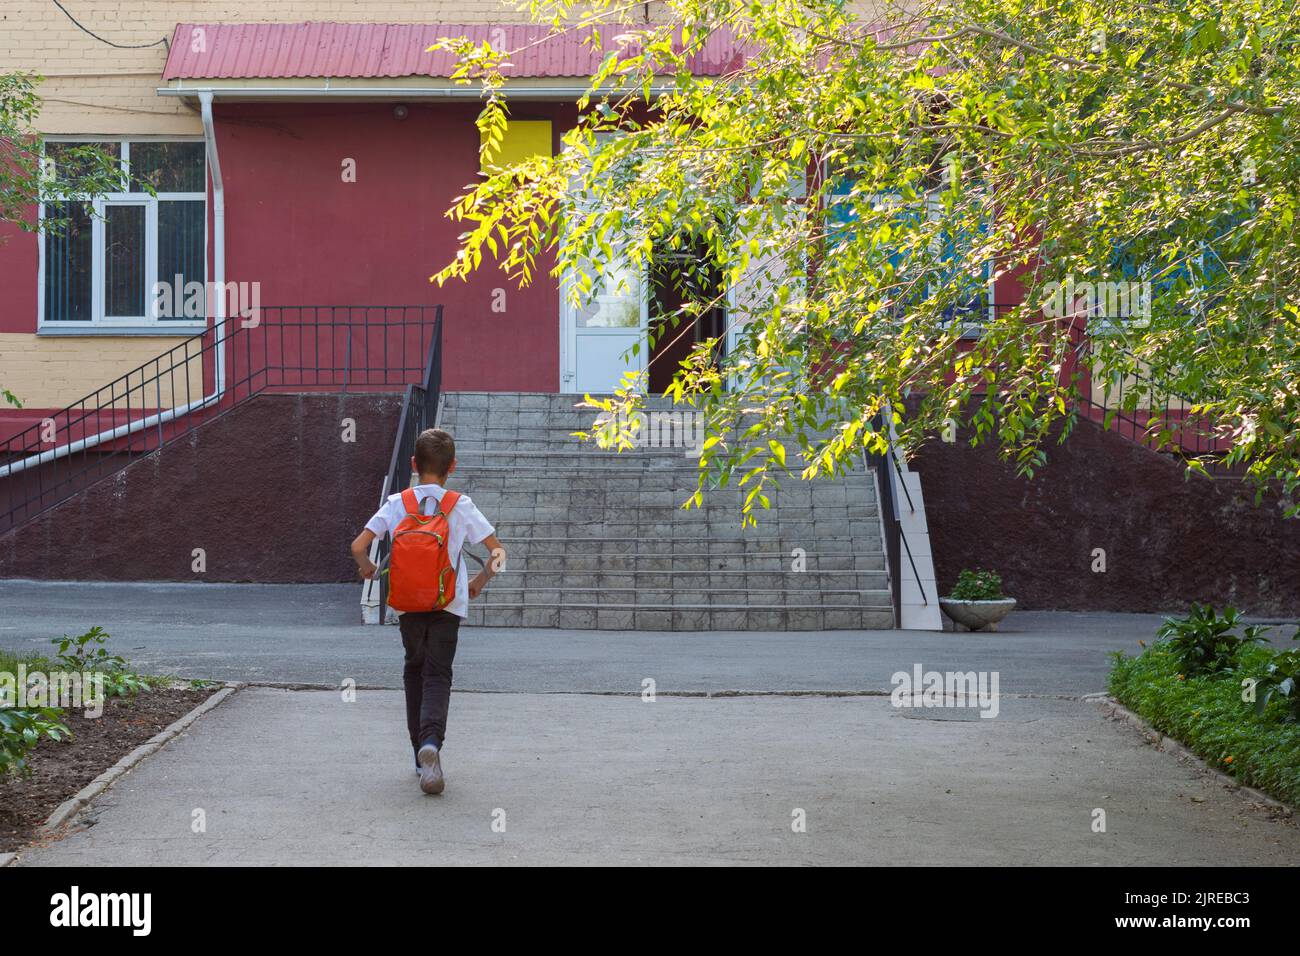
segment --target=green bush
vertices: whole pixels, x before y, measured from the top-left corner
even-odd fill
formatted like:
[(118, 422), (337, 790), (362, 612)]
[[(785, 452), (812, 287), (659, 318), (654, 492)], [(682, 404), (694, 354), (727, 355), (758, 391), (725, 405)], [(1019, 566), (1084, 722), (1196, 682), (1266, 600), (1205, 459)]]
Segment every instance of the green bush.
[[(150, 689), (159, 680), (132, 672), (122, 657), (110, 654), (104, 645), (109, 636), (101, 627), (97, 626), (76, 637), (64, 636), (53, 640), (56, 652), (53, 660), (33, 655), (22, 655), (0, 650), (0, 670), (16, 674), (19, 664), (25, 664), (28, 672), (64, 669), (77, 672), (90, 671), (103, 674), (105, 697), (123, 696)], [(59, 707), (19, 708), (10, 705), (15, 701), (0, 701), (0, 776), (12, 772), (25, 772), (28, 768), (26, 757), (42, 738), (58, 741), (73, 735), (61, 721), (64, 711)]]
[(974, 571), (967, 569), (961, 571), (950, 595), (952, 599), (977, 601), (992, 600), (1000, 600), (1004, 598), (1002, 591), (1002, 579), (994, 571), (982, 570)]
[(1199, 675), (1188, 674), (1180, 658), (1163, 642), (1134, 658), (1117, 651), (1109, 678), (1109, 693), (1160, 732), (1177, 739), (1212, 766), (1291, 805), (1300, 806), (1300, 724), (1285, 721), (1286, 711), (1281, 698), (1266, 704), (1261, 712), (1246, 698), (1244, 683), (1262, 676), (1277, 655), (1265, 647), (1250, 645), (1240, 648), (1234, 669)]
[(66, 726), (61, 723), (62, 711), (57, 708), (22, 709), (0, 706), (0, 776), (13, 772), (22, 773), (28, 771), (27, 756), (43, 737), (58, 741), (70, 734)]
[(1236, 663), (1239, 655), (1245, 647), (1264, 642), (1265, 626), (1253, 625), (1244, 627), (1240, 635), (1234, 633), (1241, 625), (1241, 614), (1234, 608), (1228, 606), (1220, 617), (1212, 606), (1193, 603), (1190, 614), (1185, 618), (1166, 618), (1156, 635), (1180, 662), (1183, 669), (1189, 676), (1229, 672)]
[(52, 669), (51, 662), (48, 658), (40, 655), (22, 652), (15, 652), (0, 648), (0, 672), (5, 672), (16, 675), (20, 664), (25, 666), (28, 671), (48, 671)]
[(105, 646), (109, 636), (101, 626), (93, 626), (91, 630), (75, 637), (66, 636), (51, 640), (57, 649), (56, 659), (64, 667), (72, 671), (94, 671), (104, 674), (104, 692), (107, 697), (122, 696), (152, 689), (152, 682), (149, 678), (131, 671), (122, 657), (110, 654)]
[[(1270, 704), (1277, 703), (1283, 708), (1283, 720), (1291, 723), (1300, 722), (1300, 649), (1292, 649), (1276, 653), (1266, 666), (1263, 674), (1259, 676), (1257, 686), (1257, 711), (1261, 714), (1266, 713)], [(1300, 641), (1300, 629), (1292, 639)]]
[[(26, 756), (43, 736), (57, 740), (69, 732), (59, 721), (63, 711), (57, 708), (18, 709), (6, 693), (0, 696), (0, 777), (13, 772), (23, 772), (27, 770)], [(29, 670), (50, 670), (50, 660), (36, 655), (0, 650), (0, 671), (16, 676), (21, 664)]]

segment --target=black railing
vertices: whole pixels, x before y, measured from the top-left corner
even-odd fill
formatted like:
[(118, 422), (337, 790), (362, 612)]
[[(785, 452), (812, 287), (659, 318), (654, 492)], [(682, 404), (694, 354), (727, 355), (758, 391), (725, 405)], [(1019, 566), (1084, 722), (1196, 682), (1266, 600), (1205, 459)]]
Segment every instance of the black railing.
[[(902, 596), (903, 560), (905, 558), (923, 604), (928, 605), (929, 599), (910, 548), (906, 535), (902, 529), (902, 511), (903, 501), (912, 514), (916, 509), (891, 442), (883, 454), (872, 454), (866, 458), (876, 477), (884, 538), (883, 544), (895, 616), (895, 627), (902, 627)], [(875, 423), (888, 440), (888, 425), (884, 415)]]
[(12, 529), (256, 395), (267, 392), (358, 391), (394, 390), (415, 380), (428, 381), (429, 357), (441, 315), (441, 306), (265, 306), (246, 317), (233, 317), (219, 322), (0, 444), (0, 534)]
[[(411, 462), (417, 438), (422, 431), (435, 426), (441, 391), (442, 342), (442, 322), (440, 306), (423, 368), (422, 383), (408, 385), (405, 395), (386, 477), (380, 500), (381, 505), (389, 496), (400, 493), (410, 485), (412, 476)], [(390, 537), (386, 536), (378, 541), (376, 564), (381, 568), (377, 578), (378, 623), (383, 624), (386, 613), (388, 585), (387, 566), (391, 545)]]
[(1115, 374), (1104, 367), (1104, 358), (1093, 353), (1091, 337), (1080, 337), (1074, 348), (1074, 365), (1083, 381), (1078, 384), (1080, 414), (1105, 428), (1146, 447), (1185, 460), (1196, 459), (1209, 474), (1228, 476), (1235, 470), (1221, 463), (1229, 445), (1217, 433), (1214, 423), (1199, 410), (1199, 403), (1170, 389), (1152, 376), (1131, 369)]
[[(1240, 471), (1220, 464), (1229, 447), (1210, 420), (1197, 410), (1198, 402), (1160, 383), (1151, 375), (1133, 371), (1121, 375), (1108, 373), (1092, 344), (1095, 337), (1110, 334), (1115, 324), (1131, 320), (1100, 315), (1096, 307), (1090, 316), (1080, 307), (1072, 318), (1059, 320), (1067, 325), (1071, 341), (1070, 362), (1064, 374), (1078, 375), (1076, 409), (1079, 415), (1131, 441), (1182, 460), (1198, 459), (1209, 474), (1227, 476)], [(967, 338), (977, 338), (982, 325), (992, 317), (1000, 317), (1022, 307), (1024, 303), (981, 303), (948, 311), (948, 320), (960, 322)]]

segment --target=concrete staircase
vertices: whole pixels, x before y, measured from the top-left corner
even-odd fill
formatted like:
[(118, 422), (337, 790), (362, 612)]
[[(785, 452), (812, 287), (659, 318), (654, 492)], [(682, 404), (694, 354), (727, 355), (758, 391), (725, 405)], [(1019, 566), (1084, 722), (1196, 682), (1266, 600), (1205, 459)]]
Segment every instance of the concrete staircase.
[[(894, 624), (872, 474), (863, 470), (837, 482), (807, 483), (788, 477), (755, 528), (740, 529), (740, 493), (728, 487), (706, 495), (702, 509), (679, 508), (695, 489), (696, 461), (681, 448), (644, 448), (617, 454), (572, 437), (572, 432), (589, 429), (597, 412), (574, 408), (577, 397), (530, 393), (448, 393), (440, 423), (456, 437), (459, 465), (448, 485), (469, 494), (493, 524), (510, 554), (507, 567), (471, 607), (470, 625), (655, 630), (796, 630), (892, 628)], [(670, 409), (672, 405), (655, 400), (649, 409)], [(804, 566), (795, 571), (800, 548)]]

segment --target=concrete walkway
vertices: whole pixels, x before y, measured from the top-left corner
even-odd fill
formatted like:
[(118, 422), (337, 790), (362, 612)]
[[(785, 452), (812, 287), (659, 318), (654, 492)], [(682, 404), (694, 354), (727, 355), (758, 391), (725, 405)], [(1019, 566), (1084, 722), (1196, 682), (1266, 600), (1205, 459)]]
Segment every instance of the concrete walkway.
[[(454, 696), (446, 760), (449, 788), (441, 798), (419, 793), (404, 736), (399, 692), (362, 692), (354, 704), (335, 693), (249, 688), (240, 692), (99, 798), (90, 826), (20, 858), (23, 865), (177, 864), (914, 864), (1225, 865), (1293, 864), (1300, 856), (1300, 829), (1271, 819), (1194, 769), (1148, 747), (1128, 725), (1104, 720), (1095, 706), (1080, 701), (1004, 698), (997, 719), (979, 719), (970, 711), (899, 711), (883, 697), (824, 698), (757, 697), (712, 699), (461, 693)], [(1106, 810), (1106, 833), (1093, 832), (1094, 811)], [(192, 832), (196, 809), (206, 816), (206, 832)], [(798, 810), (806, 814), (806, 833), (791, 829)]]
[[(463, 628), (456, 662), (457, 686), (462, 689), (531, 692), (639, 692), (643, 678), (653, 677), (661, 691), (788, 690), (888, 690), (891, 675), (918, 662), (939, 670), (999, 670), (1004, 693), (1079, 694), (1103, 691), (1111, 650), (1140, 651), (1138, 640), (1152, 641), (1160, 620), (1158, 615), (1015, 612), (996, 635), (878, 631), (672, 633)], [(358, 588), (350, 585), (95, 584), (6, 581), (0, 584), (0, 646), (48, 654), (51, 638), (101, 625), (111, 634), (111, 647), (144, 671), (229, 680), (337, 685), (349, 678), (363, 686), (399, 688), (401, 647), (396, 628), (359, 625)], [(1282, 643), (1295, 630), (1276, 629)]]
[[(264, 863), (268, 864), (491, 863), (1285, 864), (1300, 859), (1300, 828), (1271, 818), (1197, 769), (1146, 745), (1136, 732), (1078, 697), (1105, 689), (1109, 652), (1151, 641), (1160, 618), (1152, 615), (1015, 613), (996, 635), (879, 632), (655, 633), (463, 628), (446, 760), (450, 788), (442, 798), (423, 797), (411, 767), (399, 690), (402, 652), (396, 629), (357, 625), (357, 588), (350, 586), (9, 583), (0, 584), (0, 646), (47, 654), (51, 637), (104, 625), (112, 649), (146, 672), (337, 687), (350, 679), (363, 688), (352, 704), (336, 691), (247, 687), (103, 793), (67, 839), (22, 854), (23, 864)], [(998, 672), (1002, 697), (998, 717), (982, 720), (973, 709), (896, 710), (887, 696), (894, 672), (924, 670)], [(639, 696), (648, 678), (660, 695), (652, 704)], [(1106, 812), (1106, 833), (1092, 831), (1097, 809)], [(689, 696), (753, 691), (784, 696)], [(790, 826), (801, 809), (807, 832)], [(207, 830), (191, 829), (200, 809)]]

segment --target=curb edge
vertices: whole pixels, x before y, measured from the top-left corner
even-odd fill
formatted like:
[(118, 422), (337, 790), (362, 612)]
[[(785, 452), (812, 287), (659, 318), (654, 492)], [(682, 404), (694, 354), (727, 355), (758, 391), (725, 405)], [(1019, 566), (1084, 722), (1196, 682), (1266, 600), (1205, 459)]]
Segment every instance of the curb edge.
[[(74, 795), (57, 807), (37, 831), (39, 836), (49, 836), (142, 761), (159, 750), (182, 733), (202, 716), (218, 706), (246, 685), (241, 682), (225, 682), (225, 686), (199, 705), (176, 720), (144, 743), (136, 747)], [(0, 862), (0, 866), (11, 864), (6, 862)]]

